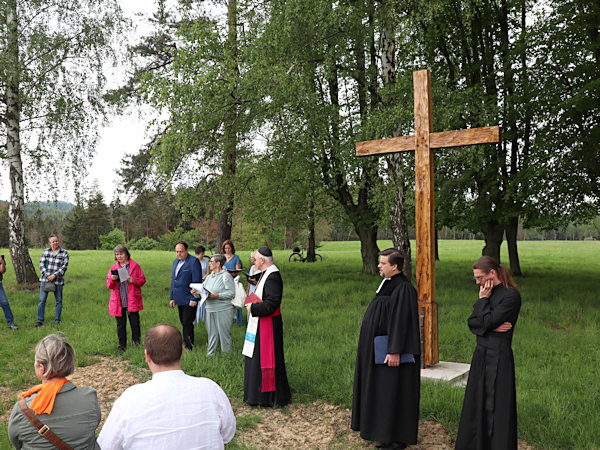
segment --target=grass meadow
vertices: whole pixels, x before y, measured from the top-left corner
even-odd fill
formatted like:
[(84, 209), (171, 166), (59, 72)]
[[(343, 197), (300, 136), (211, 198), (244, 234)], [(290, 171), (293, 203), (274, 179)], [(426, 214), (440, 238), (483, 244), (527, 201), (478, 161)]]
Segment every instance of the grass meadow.
[[(600, 280), (600, 242), (519, 242), (521, 265), (525, 276), (517, 278), (523, 303), (513, 342), (516, 367), (519, 437), (540, 448), (600, 448), (600, 302), (598, 284)], [(325, 242), (319, 250), (324, 261), (311, 264), (286, 262), (290, 251), (275, 251), (275, 259), (284, 279), (284, 297), (282, 305), (287, 370), (295, 402), (325, 401), (344, 407), (351, 406), (356, 345), (362, 316), (380, 281), (378, 276), (361, 274), (359, 242)], [(118, 357), (115, 321), (107, 312), (109, 293), (105, 286), (106, 273), (113, 262), (111, 251), (71, 251), (64, 292), (63, 322), (58, 326), (52, 325), (54, 298), (49, 296), (46, 312), (46, 325), (35, 329), (38, 289), (30, 291), (17, 290), (10, 261), (3, 283), (20, 330), (12, 332), (0, 321), (0, 391), (4, 393), (27, 388), (36, 383), (33, 371), (33, 348), (42, 337), (58, 330), (65, 334), (77, 352), (77, 365), (90, 365), (102, 354), (131, 361), (134, 366), (144, 367), (143, 350), (131, 348)], [(440, 241), (440, 260), (437, 264), (436, 285), (439, 318), (440, 360), (469, 363), (476, 341), (465, 324), (478, 293), (470, 267), (481, 251), (482, 241)], [(241, 400), (243, 389), (243, 360), (241, 349), (245, 330), (234, 325), (232, 331), (234, 351), (229, 354), (206, 358), (206, 330), (202, 325), (196, 328), (196, 350), (184, 354), (183, 367), (188, 374), (208, 377), (218, 382), (232, 399)], [(132, 258), (140, 264), (147, 278), (143, 293), (145, 310), (140, 313), (142, 332), (158, 322), (168, 322), (180, 327), (176, 310), (168, 309), (170, 277), (174, 252), (132, 251)], [(456, 432), (465, 388), (422, 382), (421, 417), (442, 422), (452, 434)], [(0, 423), (0, 448), (10, 448), (5, 423)], [(0, 416), (12, 407), (15, 398), (2, 398)], [(41, 249), (33, 249), (30, 254), (35, 264), (39, 260)], [(238, 252), (246, 267), (250, 252)], [(252, 421), (240, 421), (239, 426), (252, 426)], [(390, 242), (379, 242), (380, 248), (390, 247)], [(235, 441), (227, 447), (236, 448)]]

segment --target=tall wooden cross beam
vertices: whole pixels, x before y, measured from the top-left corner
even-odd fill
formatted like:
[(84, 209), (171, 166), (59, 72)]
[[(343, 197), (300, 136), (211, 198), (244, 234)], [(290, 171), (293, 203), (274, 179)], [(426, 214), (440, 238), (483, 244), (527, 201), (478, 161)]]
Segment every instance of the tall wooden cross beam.
[(423, 333), (424, 339), (424, 365), (429, 368), (439, 362), (438, 347), (437, 305), (435, 301), (435, 240), (433, 155), (431, 149), (501, 142), (499, 126), (433, 133), (432, 118), (431, 75), (430, 70), (420, 70), (413, 73), (414, 98), (415, 135), (360, 142), (356, 143), (356, 156), (377, 155), (405, 151), (415, 151), (416, 242), (417, 250), (417, 289), (420, 308), (424, 309)]

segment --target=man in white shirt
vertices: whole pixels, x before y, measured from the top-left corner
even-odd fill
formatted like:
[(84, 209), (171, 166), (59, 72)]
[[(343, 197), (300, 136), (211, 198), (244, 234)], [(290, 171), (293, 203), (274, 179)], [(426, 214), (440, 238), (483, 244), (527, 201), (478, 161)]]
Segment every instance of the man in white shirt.
[(148, 330), (144, 339), (145, 359), (153, 375), (152, 380), (128, 388), (115, 402), (98, 438), (98, 443), (103, 450), (120, 449), (166, 449), (221, 449), (233, 438), (236, 428), (236, 420), (228, 398), (221, 388), (210, 379), (193, 377), (185, 374), (181, 369), (181, 357), (183, 353), (183, 343), (181, 334), (176, 327), (166, 324), (159, 324)]

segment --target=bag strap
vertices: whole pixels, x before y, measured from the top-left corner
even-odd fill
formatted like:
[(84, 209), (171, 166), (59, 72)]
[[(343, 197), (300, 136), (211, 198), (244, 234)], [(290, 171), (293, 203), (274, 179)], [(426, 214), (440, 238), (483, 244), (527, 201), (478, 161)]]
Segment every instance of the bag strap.
[(24, 398), (20, 398), (18, 402), (22, 412), (37, 430), (39, 435), (45, 438), (49, 441), (56, 447), (61, 450), (73, 450), (73, 448), (60, 439), (55, 433), (53, 433), (49, 427), (41, 422), (34, 414), (32, 410), (28, 406)]

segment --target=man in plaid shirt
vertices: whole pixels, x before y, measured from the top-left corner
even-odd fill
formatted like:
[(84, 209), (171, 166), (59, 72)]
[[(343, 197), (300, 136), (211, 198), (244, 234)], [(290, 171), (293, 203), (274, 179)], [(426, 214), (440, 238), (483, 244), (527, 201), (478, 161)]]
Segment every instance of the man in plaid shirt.
[(54, 323), (58, 324), (61, 322), (62, 302), (62, 298), (64, 282), (64, 275), (67, 269), (69, 259), (67, 251), (60, 246), (59, 238), (54, 234), (49, 237), (50, 248), (45, 249), (41, 257), (39, 265), (41, 275), (40, 279), (41, 283), (40, 290), (40, 295), (37, 314), (37, 321), (34, 326), (38, 327), (43, 325), (46, 301), (49, 293), (44, 291), (44, 285), (48, 282), (54, 282), (56, 287), (54, 294), (56, 303)]

